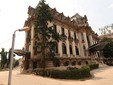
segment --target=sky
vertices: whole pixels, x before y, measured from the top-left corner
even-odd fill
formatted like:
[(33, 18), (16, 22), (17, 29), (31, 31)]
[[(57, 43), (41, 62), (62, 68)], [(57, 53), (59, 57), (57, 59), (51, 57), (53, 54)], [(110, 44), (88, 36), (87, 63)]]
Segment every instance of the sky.
[[(87, 16), (89, 25), (90, 25), (95, 32), (99, 34), (99, 30), (98, 29), (104, 26), (109, 25), (113, 23), (113, 0), (46, 0), (46, 3), (52, 8), (56, 8), (57, 11), (61, 13), (62, 12), (63, 12), (65, 16), (70, 16), (70, 17), (77, 13), (81, 15), (82, 16), (86, 15)], [(35, 8), (39, 1), (40, 0), (0, 0), (0, 49), (3, 48), (4, 48), (8, 51), (11, 47), (12, 39), (12, 34), (13, 34), (15, 30), (23, 28), (25, 20), (27, 20), (28, 14), (27, 15), (28, 10), (28, 6), (31, 6)], [(24, 48), (25, 36), (25, 32), (16, 32), (15, 45), (15, 49), (22, 49), (23, 46)]]

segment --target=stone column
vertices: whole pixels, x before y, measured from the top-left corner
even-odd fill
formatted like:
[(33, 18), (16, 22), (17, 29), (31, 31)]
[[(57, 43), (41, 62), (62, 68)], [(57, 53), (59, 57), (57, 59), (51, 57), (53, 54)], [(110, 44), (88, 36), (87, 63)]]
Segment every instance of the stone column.
[(31, 53), (31, 58), (34, 58), (34, 47), (33, 49), (34, 45), (34, 27), (36, 26), (32, 25), (31, 28), (31, 47), (30, 45)]
[(93, 45), (93, 39), (91, 33), (89, 36), (90, 46)]
[[(75, 51), (75, 43), (74, 40), (73, 40), (73, 42), (72, 42), (72, 53), (73, 53), (73, 55), (76, 55), (76, 51)], [(71, 33), (73, 35), (71, 35), (73, 37), (74, 34), (74, 32)], [(73, 38), (73, 39), (75, 39)]]
[[(62, 54), (62, 41), (59, 41), (58, 44), (58, 55), (59, 53), (61, 58)], [(59, 34), (61, 35), (61, 28), (58, 24), (56, 27), (58, 29), (56, 29)]]
[(86, 49), (88, 49), (88, 44), (86, 34), (86, 32), (83, 32), (83, 33), (85, 44)]
[(69, 37), (68, 32), (68, 30), (65, 30), (65, 36), (67, 33), (66, 45), (66, 51), (68, 56), (70, 56), (69, 44), (68, 35)]
[(75, 46), (74, 40), (72, 43), (72, 49), (73, 55), (76, 55)]
[(78, 45), (80, 57), (84, 57), (83, 46), (81, 37), (81, 33), (79, 32), (80, 33), (76, 33), (78, 34), (79, 44)]
[(61, 58), (62, 54), (62, 41), (59, 41), (58, 44), (58, 55), (59, 53)]
[(68, 56), (70, 56), (69, 44), (68, 38), (66, 41), (66, 51)]
[[(88, 57), (88, 52), (87, 51), (88, 47), (88, 43), (86, 35), (86, 32), (83, 32), (84, 39), (85, 43), (85, 47), (86, 57)], [(84, 54), (85, 54), (85, 53), (84, 52)], [(84, 56), (85, 58), (85, 55)]]
[(25, 31), (25, 41), (24, 50), (27, 51), (28, 51), (28, 46), (27, 39), (28, 31)]

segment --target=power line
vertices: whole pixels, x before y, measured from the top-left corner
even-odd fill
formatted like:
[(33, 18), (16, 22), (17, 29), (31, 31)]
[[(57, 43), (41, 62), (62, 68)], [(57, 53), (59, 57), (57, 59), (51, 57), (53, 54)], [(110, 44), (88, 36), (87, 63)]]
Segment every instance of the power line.
[(0, 42), (0, 45), (12, 39), (10, 38), (2, 42)]
[[(10, 38), (1, 42), (0, 41), (0, 45), (10, 40), (11, 40), (11, 36)], [(16, 36), (22, 35), (20, 34), (16, 34)]]

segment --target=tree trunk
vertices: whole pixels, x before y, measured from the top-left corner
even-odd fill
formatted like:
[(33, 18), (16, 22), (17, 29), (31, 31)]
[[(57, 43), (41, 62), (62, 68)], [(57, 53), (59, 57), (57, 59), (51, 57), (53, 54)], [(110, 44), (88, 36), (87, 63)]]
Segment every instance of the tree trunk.
[(42, 61), (41, 65), (42, 63), (42, 68), (45, 68), (45, 51), (46, 47), (45, 49), (46, 42), (45, 44), (46, 40), (45, 42), (45, 37), (46, 36), (42, 35), (42, 39), (43, 37), (42, 42), (43, 43), (42, 50)]

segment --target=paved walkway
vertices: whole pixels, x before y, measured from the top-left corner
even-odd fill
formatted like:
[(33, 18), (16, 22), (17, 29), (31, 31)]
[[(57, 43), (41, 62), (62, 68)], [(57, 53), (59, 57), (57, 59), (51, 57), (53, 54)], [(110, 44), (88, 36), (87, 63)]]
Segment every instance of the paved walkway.
[[(30, 74), (20, 74), (19, 71), (15, 70), (13, 72), (12, 81), (12, 85), (113, 85), (113, 67), (103, 66), (101, 67), (99, 67), (101, 68), (93, 71), (91, 72), (94, 74), (94, 78), (93, 78), (86, 80), (81, 80), (83, 81), (79, 80), (62, 80), (56, 79), (46, 78), (38, 76), (37, 76)], [(0, 85), (7, 85), (8, 77), (8, 71), (3, 71), (5, 72), (0, 72)]]

